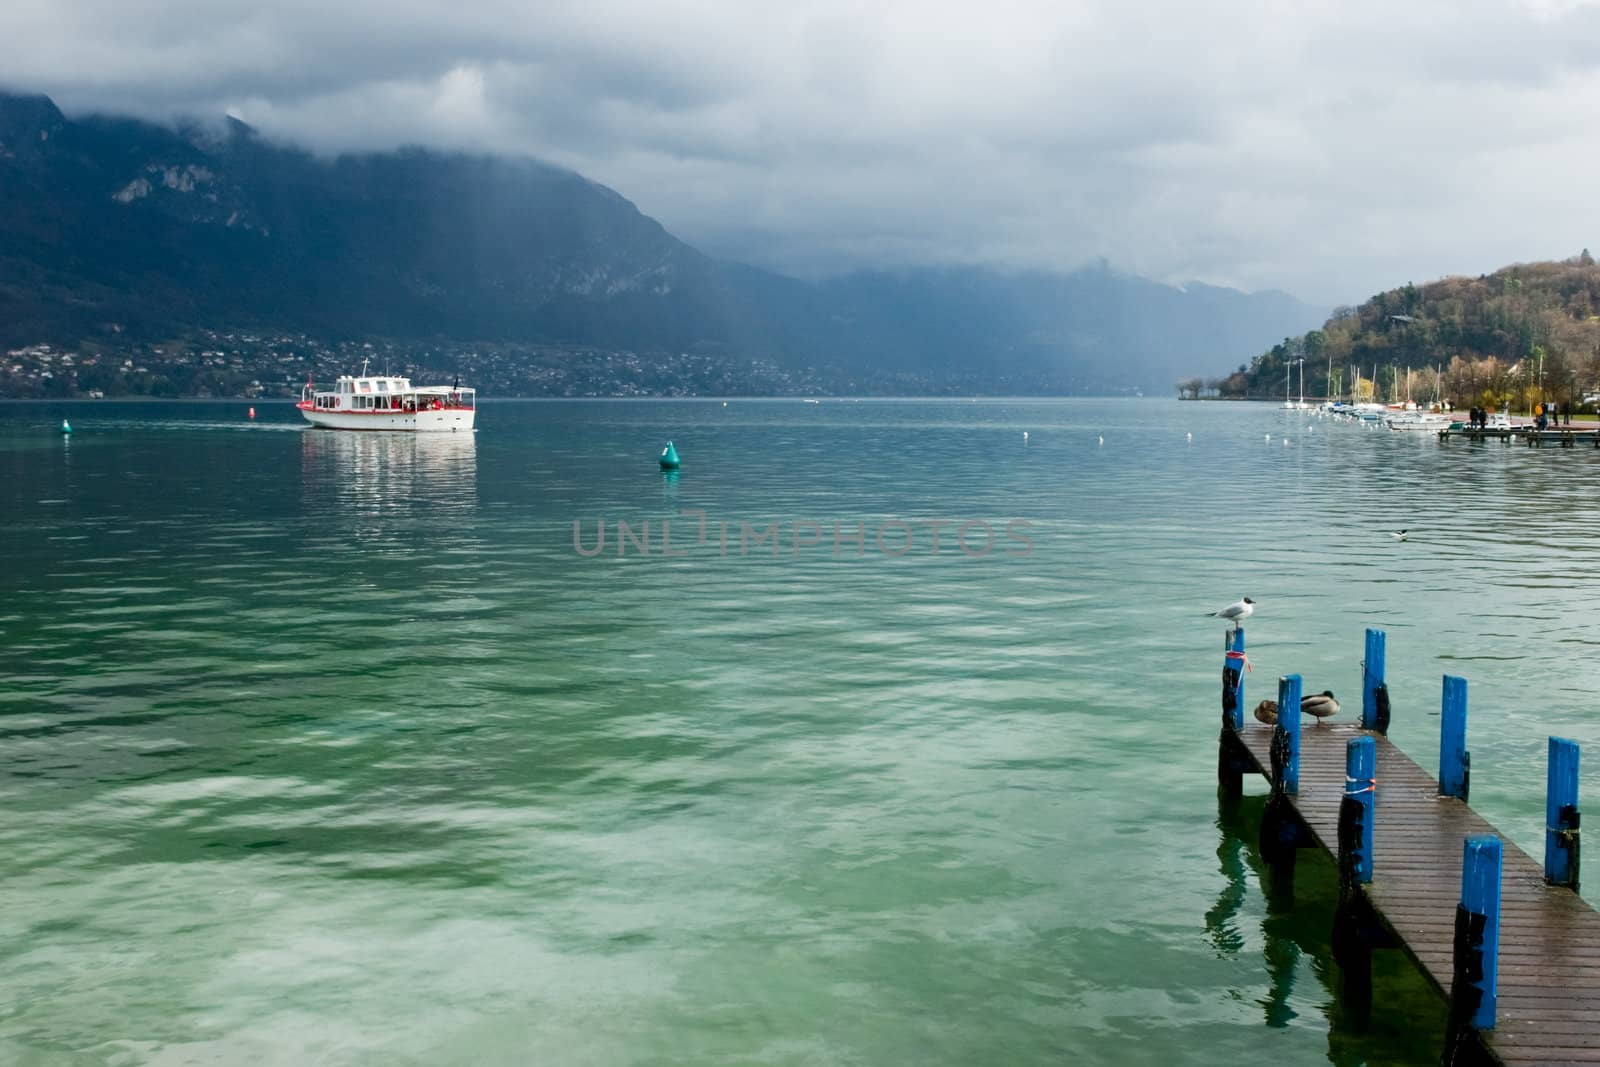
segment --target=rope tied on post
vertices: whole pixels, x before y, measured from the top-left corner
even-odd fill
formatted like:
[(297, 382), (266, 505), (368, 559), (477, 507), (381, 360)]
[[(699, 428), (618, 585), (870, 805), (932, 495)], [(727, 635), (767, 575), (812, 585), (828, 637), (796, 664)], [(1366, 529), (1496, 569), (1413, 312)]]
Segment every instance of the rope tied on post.
[(1242, 663), (1247, 673), (1253, 672), (1253, 665), (1250, 664), (1246, 653), (1239, 651), (1228, 650), (1225, 654), (1225, 660), (1231, 664), (1235, 662)]
[(1547, 830), (1560, 836), (1564, 842), (1576, 843), (1579, 837), (1580, 829), (1580, 815), (1574, 804), (1563, 808), (1558, 819), (1558, 825), (1547, 826)]

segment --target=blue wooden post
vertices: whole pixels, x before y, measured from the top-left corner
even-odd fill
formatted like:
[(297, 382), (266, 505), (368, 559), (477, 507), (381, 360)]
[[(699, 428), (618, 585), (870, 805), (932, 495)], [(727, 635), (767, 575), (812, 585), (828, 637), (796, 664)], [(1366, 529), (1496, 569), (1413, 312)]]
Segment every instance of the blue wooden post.
[(1453, 1022), (1478, 1030), (1494, 1029), (1496, 1016), (1498, 940), (1500, 915), (1502, 844), (1493, 834), (1465, 838), (1462, 874), (1462, 894), (1456, 917), (1451, 1012)]
[(1373, 871), (1373, 848), (1375, 793), (1375, 769), (1376, 747), (1373, 737), (1365, 736), (1348, 740), (1346, 752), (1346, 778), (1344, 799), (1341, 805), (1338, 842), (1340, 851), (1339, 864), (1344, 889), (1371, 882)]
[(1440, 795), (1468, 800), (1470, 781), (1470, 756), (1466, 747), (1467, 697), (1467, 682), (1463, 678), (1446, 675), (1443, 679), (1439, 781)]
[(1222, 726), (1219, 736), (1218, 767), (1218, 782), (1225, 796), (1236, 797), (1242, 794), (1243, 774), (1253, 769), (1252, 761), (1240, 737), (1243, 726), (1244, 674), (1248, 666), (1244, 651), (1245, 639), (1242, 627), (1224, 634), (1225, 657), (1222, 678)]
[(1278, 695), (1278, 715), (1271, 749), (1274, 791), (1286, 795), (1298, 794), (1302, 679), (1298, 674), (1280, 677)]
[(1384, 630), (1369, 628), (1365, 631), (1365, 645), (1363, 662), (1362, 699), (1362, 728), (1386, 734), (1389, 718), (1389, 712), (1385, 674), (1386, 635)]
[(1236, 731), (1243, 729), (1244, 675), (1246, 671), (1245, 648), (1245, 635), (1242, 627), (1225, 634), (1225, 656), (1222, 700), (1225, 722)]
[(1361, 887), (1372, 881), (1376, 742), (1370, 735), (1349, 739), (1346, 748), (1346, 780), (1337, 827), (1339, 895), (1332, 936), (1332, 951), (1342, 973), (1345, 1003), (1355, 1018), (1365, 1017), (1371, 1006), (1371, 956), (1374, 945), (1383, 937)]
[(1578, 806), (1579, 746), (1570, 740), (1550, 736), (1548, 744), (1547, 809), (1544, 864), (1546, 881), (1550, 884), (1567, 887), (1577, 891), (1579, 883), (1579, 851), (1578, 847), (1579, 813)]
[(1279, 679), (1278, 700), (1279, 710), (1269, 750), (1272, 793), (1262, 817), (1261, 828), (1262, 855), (1281, 876), (1292, 877), (1296, 849), (1313, 841), (1289, 798), (1298, 794), (1302, 679), (1297, 675), (1289, 675)]

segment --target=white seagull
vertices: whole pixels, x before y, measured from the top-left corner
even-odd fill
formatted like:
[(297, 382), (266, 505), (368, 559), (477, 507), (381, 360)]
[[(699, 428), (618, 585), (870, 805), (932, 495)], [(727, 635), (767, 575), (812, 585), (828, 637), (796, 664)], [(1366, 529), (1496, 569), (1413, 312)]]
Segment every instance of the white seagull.
[(1398, 541), (1406, 541), (1408, 537), (1408, 531), (1403, 529), (1395, 532), (1391, 532), (1391, 537)]
[(1212, 613), (1207, 613), (1207, 617), (1220, 618), (1233, 623), (1235, 630), (1244, 619), (1252, 616), (1255, 601), (1245, 597), (1238, 601)]

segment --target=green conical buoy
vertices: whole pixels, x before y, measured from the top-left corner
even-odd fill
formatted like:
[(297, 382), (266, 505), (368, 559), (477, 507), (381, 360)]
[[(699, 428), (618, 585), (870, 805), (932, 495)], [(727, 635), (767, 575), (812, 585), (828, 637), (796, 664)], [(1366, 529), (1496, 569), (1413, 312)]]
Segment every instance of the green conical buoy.
[(69, 422), (64, 419), (61, 426), (61, 432), (64, 434), (72, 434), (72, 429)]
[(673, 444), (670, 440), (663, 450), (659, 459), (661, 470), (677, 470), (680, 465), (680, 460)]

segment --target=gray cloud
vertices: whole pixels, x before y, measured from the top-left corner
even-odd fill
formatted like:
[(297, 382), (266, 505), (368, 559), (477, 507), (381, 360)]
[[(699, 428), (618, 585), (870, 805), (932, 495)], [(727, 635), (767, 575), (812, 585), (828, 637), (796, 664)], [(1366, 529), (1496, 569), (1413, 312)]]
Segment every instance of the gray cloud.
[(386, 3), (297, 0), (14, 0), (0, 9), (0, 77), (15, 87), (50, 92), (66, 110), (107, 109), (158, 118), (230, 112), (279, 137), (329, 152), (413, 143), (529, 154), (573, 168), (619, 190), (682, 237), (712, 252), (811, 275), (865, 266), (963, 262), (1070, 268), (1096, 256), (1157, 278), (1288, 289), (1315, 301), (1351, 302), (1392, 284), (1572, 252), (1590, 240), (1589, 176), (1600, 166), (1600, 146), (1586, 132), (1600, 102), (1600, 6), (1587, 0), (1277, 2), (1229, 0), (1202, 6), (1000, 0), (976, 4), (591, 0)]

